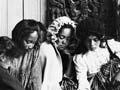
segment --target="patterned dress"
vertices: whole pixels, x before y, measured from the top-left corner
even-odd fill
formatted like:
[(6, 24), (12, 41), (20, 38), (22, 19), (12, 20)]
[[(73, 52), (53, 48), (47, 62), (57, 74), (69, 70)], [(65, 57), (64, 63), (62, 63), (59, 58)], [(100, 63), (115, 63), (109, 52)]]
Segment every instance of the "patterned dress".
[(13, 72), (14, 74), (19, 80), (22, 84), (26, 90), (41, 90), (41, 77), (42, 73), (41, 70), (41, 66), (39, 51), (41, 50), (37, 49), (39, 50), (32, 50), (26, 53), (22, 56), (19, 58), (14, 60), (13, 63)]
[[(100, 72), (101, 66), (107, 63), (110, 59), (110, 54), (107, 48), (106, 47), (104, 48), (99, 48), (94, 51), (88, 51), (87, 53), (83, 54), (75, 55), (74, 57), (74, 61), (76, 70), (77, 78), (79, 86), (78, 85), (78, 90), (91, 90), (91, 86), (93, 81), (88, 79), (89, 77), (93, 77), (98, 73)], [(109, 40), (108, 43), (112, 51), (116, 53), (116, 55), (120, 56), (120, 43), (112, 39), (113, 40)], [(95, 89), (95, 88), (92, 90), (105, 90), (103, 89)], [(104, 82), (103, 80), (102, 82)], [(96, 85), (95, 87), (97, 87)], [(99, 82), (98, 83), (99, 85)]]
[(12, 61), (12, 60), (16, 58), (11, 58), (3, 54), (1, 54), (0, 57), (0, 90), (25, 90), (22, 86), (22, 85), (16, 77), (14, 76), (12, 68), (13, 68)]

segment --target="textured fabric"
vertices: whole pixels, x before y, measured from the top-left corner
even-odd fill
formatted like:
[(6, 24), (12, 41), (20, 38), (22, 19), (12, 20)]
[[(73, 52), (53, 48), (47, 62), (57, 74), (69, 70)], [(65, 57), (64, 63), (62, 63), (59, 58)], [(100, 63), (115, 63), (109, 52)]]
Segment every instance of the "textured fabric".
[[(93, 75), (100, 71), (101, 65), (102, 65), (108, 62), (109, 61), (109, 57), (110, 55), (108, 50), (106, 46), (105, 48), (98, 48), (96, 51), (92, 52), (94, 51), (90, 51), (83, 55), (81, 54), (75, 56), (74, 58), (74, 62), (76, 66), (75, 65), (77, 76), (77, 77), (79, 85), (78, 89), (81, 90), (90, 90), (90, 82), (88, 80), (88, 75)], [(120, 47), (120, 43), (116, 41), (115, 42), (112, 38), (112, 40), (109, 40), (108, 43), (113, 52), (115, 52), (118, 56), (120, 51), (119, 49)]]
[(77, 83), (75, 69), (73, 61), (73, 56), (70, 54), (66, 53), (63, 51), (59, 50), (60, 54), (62, 58), (63, 68), (63, 77), (61, 83), (60, 81), (60, 85), (62, 89), (63, 90), (77, 90)]
[(41, 69), (39, 54), (39, 50), (32, 50), (28, 52), (23, 56), (22, 56), (18, 59), (14, 60), (13, 65), (14, 66), (13, 69), (14, 69), (13, 72), (16, 77), (17, 77), (24, 87), (25, 88), (27, 89), (25, 90), (41, 90), (41, 72), (42, 74)]
[(75, 83), (72, 79), (65, 77), (64, 77), (60, 83), (62, 90), (77, 90), (77, 83)]
[(54, 48), (52, 44), (45, 42), (41, 44), (40, 53), (40, 58), (42, 62), (42, 66), (43, 74), (42, 79), (43, 77), (42, 82), (42, 89), (40, 90), (61, 90), (61, 88), (59, 84), (59, 83), (62, 79), (62, 61), (59, 53), (57, 49), (55, 47)]
[(22, 87), (21, 83), (16, 79), (18, 78), (16, 78), (11, 75), (10, 74), (8, 70), (0, 66), (0, 90), (26, 90)]

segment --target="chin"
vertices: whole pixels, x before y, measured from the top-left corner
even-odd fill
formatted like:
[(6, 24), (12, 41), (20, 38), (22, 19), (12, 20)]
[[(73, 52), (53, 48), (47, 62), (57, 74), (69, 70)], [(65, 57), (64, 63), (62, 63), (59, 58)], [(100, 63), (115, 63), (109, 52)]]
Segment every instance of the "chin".
[(58, 47), (59, 50), (64, 50), (66, 48), (62, 47)]
[(91, 51), (94, 51), (98, 48), (91, 48)]

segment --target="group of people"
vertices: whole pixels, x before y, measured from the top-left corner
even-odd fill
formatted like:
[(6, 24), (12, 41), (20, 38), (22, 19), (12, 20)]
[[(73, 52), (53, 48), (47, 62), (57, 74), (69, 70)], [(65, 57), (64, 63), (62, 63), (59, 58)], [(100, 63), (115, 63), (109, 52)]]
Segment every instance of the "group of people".
[(120, 80), (120, 75), (119, 71), (120, 67), (120, 42), (119, 42), (104, 35), (101, 27), (101, 23), (97, 20), (90, 18), (84, 20), (79, 23), (76, 23), (68, 17), (64, 16), (56, 19), (46, 28), (42, 23), (32, 19), (24, 19), (17, 23), (12, 32), (12, 38), (5, 36), (0, 36), (0, 90), (119, 90)]

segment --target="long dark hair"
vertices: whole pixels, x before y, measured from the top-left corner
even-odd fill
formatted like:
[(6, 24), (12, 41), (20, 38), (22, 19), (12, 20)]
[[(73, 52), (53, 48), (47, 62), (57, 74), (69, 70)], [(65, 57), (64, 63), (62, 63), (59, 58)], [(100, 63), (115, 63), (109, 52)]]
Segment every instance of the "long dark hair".
[(39, 43), (40, 39), (40, 28), (37, 21), (36, 21), (32, 19), (24, 19), (22, 20), (17, 24), (16, 25), (12, 32), (12, 39), (16, 44), (18, 48), (23, 49), (21, 43), (25, 37), (29, 36), (31, 32), (32, 33), (35, 31), (37, 31), (38, 35), (38, 39), (36, 43), (35, 44), (34, 49), (38, 49), (40, 46), (40, 41)]
[(101, 22), (97, 20), (92, 18), (87, 18), (89, 19), (86, 19), (82, 21), (77, 25), (76, 30), (76, 35), (79, 40), (79, 44), (76, 50), (77, 55), (78, 54), (83, 53), (81, 54), (85, 54), (88, 50), (85, 44), (85, 40), (91, 35), (97, 36), (97, 37), (100, 41), (103, 35), (104, 35), (103, 26), (102, 22)]
[(40, 41), (41, 43), (45, 41), (46, 39), (47, 30), (45, 26), (40, 22), (38, 22), (38, 23), (40, 30), (40, 34), (41, 36)]

